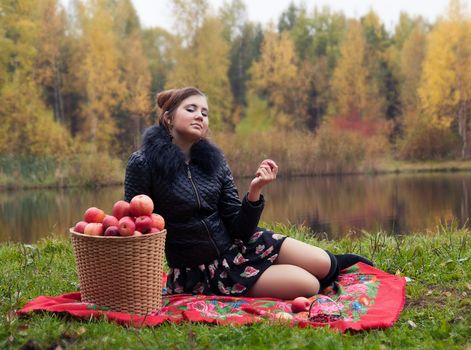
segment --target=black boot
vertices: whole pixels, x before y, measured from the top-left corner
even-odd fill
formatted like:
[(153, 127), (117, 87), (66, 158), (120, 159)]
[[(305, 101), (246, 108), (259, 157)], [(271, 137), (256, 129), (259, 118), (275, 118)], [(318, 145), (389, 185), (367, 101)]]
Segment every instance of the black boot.
[(323, 279), (319, 280), (320, 284), (320, 288), (319, 291), (321, 291), (326, 288), (330, 286), (333, 286), (334, 290), (337, 291), (338, 287), (335, 282), (340, 272), (339, 266), (337, 262), (337, 258), (330, 252), (326, 250), (325, 249), (326, 252), (329, 256), (331, 260), (331, 265), (330, 269), (328, 273)]
[(373, 266), (374, 266), (373, 262), (366, 258), (359, 255), (353, 254), (340, 254), (335, 256), (338, 264), (339, 270), (342, 270), (359, 262), (362, 262), (368, 265)]

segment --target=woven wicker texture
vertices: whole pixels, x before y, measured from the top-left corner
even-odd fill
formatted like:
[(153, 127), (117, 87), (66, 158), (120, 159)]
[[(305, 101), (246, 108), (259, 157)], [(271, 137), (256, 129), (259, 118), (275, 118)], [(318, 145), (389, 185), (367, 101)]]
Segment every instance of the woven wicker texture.
[(114, 237), (90, 236), (77, 233), (70, 229), (80, 283), (82, 301), (95, 304), (100, 307), (107, 307), (114, 311), (119, 311), (139, 315), (145, 315), (162, 307), (162, 277), (166, 230), (156, 233), (133, 237)]

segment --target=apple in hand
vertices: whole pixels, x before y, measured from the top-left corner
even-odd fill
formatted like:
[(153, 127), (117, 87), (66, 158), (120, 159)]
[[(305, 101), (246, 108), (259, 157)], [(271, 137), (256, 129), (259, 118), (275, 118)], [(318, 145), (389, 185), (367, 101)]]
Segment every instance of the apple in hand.
[(120, 236), (119, 229), (119, 227), (117, 226), (111, 226), (107, 227), (104, 233), (104, 236)]
[(129, 212), (130, 204), (127, 202), (123, 200), (118, 200), (120, 201), (115, 202), (112, 209), (112, 215), (115, 217), (119, 220), (123, 217), (125, 216), (129, 216)]
[(78, 222), (77, 222), (74, 228), (74, 231), (78, 233), (84, 233), (85, 227), (88, 223), (84, 221), (80, 221)]
[(137, 217), (146, 215), (149, 216), (152, 214), (154, 208), (154, 204), (151, 198), (148, 196), (144, 194), (140, 194), (133, 197), (130, 202), (129, 215)]
[(102, 236), (104, 232), (103, 229), (103, 225), (100, 223), (88, 223), (85, 227), (84, 234), (87, 235), (98, 236)]
[(125, 216), (119, 220), (119, 232), (121, 236), (131, 236), (134, 234), (135, 228), (135, 224), (131, 217)]
[(119, 220), (115, 217), (111, 215), (106, 215), (104, 219), (103, 220), (102, 225), (103, 223), (103, 228), (105, 231), (108, 227), (113, 226), (118, 226), (119, 224)]
[(165, 221), (163, 217), (161, 215), (154, 213), (153, 212), (151, 216), (152, 220), (152, 227), (156, 228), (160, 231), (164, 229), (165, 225)]
[(296, 297), (292, 302), (292, 306), (291, 306), (293, 314), (294, 313), (295, 313), (309, 310), (310, 302), (306, 297)]
[(273, 160), (269, 159), (266, 159), (261, 162), (261, 165), (268, 165), (272, 171), (275, 168), (276, 164)]
[(144, 234), (149, 232), (151, 230), (153, 222), (152, 218), (149, 216), (140, 216), (136, 218), (135, 223), (136, 230)]
[(102, 223), (103, 219), (105, 218), (105, 214), (104, 211), (98, 208), (94, 207), (90, 207), (85, 211), (84, 216), (84, 220), (88, 223)]

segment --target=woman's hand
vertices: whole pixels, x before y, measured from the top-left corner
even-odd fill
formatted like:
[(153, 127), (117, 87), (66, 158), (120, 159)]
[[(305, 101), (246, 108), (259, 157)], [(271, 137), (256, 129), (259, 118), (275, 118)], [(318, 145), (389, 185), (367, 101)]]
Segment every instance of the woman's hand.
[(261, 189), (268, 184), (276, 179), (278, 168), (277, 164), (273, 160), (269, 159), (264, 159), (261, 163), (259, 167), (256, 172), (255, 177), (251, 182), (249, 188), (248, 200), (252, 202), (256, 202), (260, 199)]

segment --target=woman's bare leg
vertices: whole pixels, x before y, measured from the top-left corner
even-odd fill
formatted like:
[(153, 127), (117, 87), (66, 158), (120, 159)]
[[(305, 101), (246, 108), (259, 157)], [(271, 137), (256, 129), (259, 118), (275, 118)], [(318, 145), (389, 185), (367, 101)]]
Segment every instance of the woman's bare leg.
[(293, 299), (299, 296), (313, 296), (319, 292), (320, 285), (318, 279), (309, 272), (298, 266), (282, 264), (271, 265), (267, 270), (266, 269), (249, 291), (247, 295), (249, 297), (268, 297), (284, 299)]
[(307, 271), (313, 275), (318, 279), (324, 278), (329, 272), (331, 265), (331, 259), (325, 250), (294, 239), (289, 237), (284, 240), (284, 241), (281, 247), (278, 258), (275, 260), (275, 264), (288, 264), (297, 266)]

